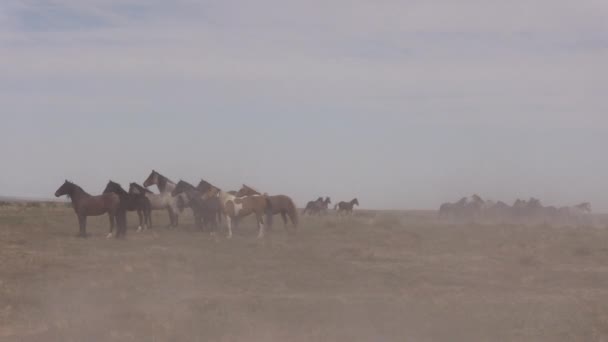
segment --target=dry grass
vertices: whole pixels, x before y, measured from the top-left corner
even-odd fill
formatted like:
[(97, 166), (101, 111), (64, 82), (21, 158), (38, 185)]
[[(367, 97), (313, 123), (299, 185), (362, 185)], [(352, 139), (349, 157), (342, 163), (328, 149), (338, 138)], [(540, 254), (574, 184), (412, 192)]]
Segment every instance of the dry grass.
[[(603, 229), (575, 229), (546, 227), (435, 225), (427, 212), (364, 212), (355, 218), (304, 218), (297, 236), (284, 233), (279, 224), (265, 240), (256, 240), (252, 222), (245, 222), (232, 241), (213, 239), (192, 229), (188, 216), (178, 230), (159, 228), (137, 234), (130, 231), (126, 241), (105, 240), (107, 217), (90, 219), (89, 230), (94, 236), (85, 240), (75, 238), (76, 220), (69, 208), (22, 207), (0, 209), (0, 341), (488, 341), (600, 341), (608, 339), (608, 232)], [(167, 217), (158, 213), (154, 222), (166, 223)], [(131, 227), (136, 220), (130, 215)]]

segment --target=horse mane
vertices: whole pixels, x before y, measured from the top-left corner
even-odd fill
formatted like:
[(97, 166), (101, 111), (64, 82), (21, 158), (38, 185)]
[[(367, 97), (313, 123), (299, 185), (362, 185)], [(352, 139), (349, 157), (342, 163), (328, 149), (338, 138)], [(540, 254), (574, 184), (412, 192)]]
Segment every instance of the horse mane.
[[(124, 195), (128, 194), (128, 192), (124, 190), (120, 184), (111, 180), (109, 180), (108, 185), (110, 185), (110, 184), (114, 187), (115, 187), (117, 191), (120, 195)], [(107, 186), (106, 187), (107, 189)]]
[[(91, 196), (90, 194), (86, 192), (83, 188), (73, 182), (66, 180), (65, 181), (65, 182), (73, 187), (74, 187), (75, 191), (79, 191), (84, 194), (90, 196)], [(67, 197), (71, 199), (73, 197), (69, 194), (67, 194)]]
[(135, 182), (131, 182), (133, 183), (130, 183), (130, 187), (134, 187), (138, 189), (138, 190), (143, 192), (146, 193), (155, 194), (152, 191)]
[(261, 193), (259, 191), (252, 187), (245, 184), (242, 184), (242, 188), (243, 188), (249, 191), (254, 193), (255, 194), (261, 195)]

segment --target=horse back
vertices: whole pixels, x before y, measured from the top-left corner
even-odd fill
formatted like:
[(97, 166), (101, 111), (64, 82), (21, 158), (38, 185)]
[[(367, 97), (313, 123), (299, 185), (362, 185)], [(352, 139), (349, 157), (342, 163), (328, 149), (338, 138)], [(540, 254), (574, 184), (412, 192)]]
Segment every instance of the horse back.
[(82, 199), (81, 203), (79, 203), (77, 211), (79, 215), (80, 214), (88, 216), (96, 216), (104, 214), (110, 212), (114, 212), (118, 207), (120, 203), (120, 199), (119, 196), (113, 193), (107, 193), (102, 195), (92, 196)]

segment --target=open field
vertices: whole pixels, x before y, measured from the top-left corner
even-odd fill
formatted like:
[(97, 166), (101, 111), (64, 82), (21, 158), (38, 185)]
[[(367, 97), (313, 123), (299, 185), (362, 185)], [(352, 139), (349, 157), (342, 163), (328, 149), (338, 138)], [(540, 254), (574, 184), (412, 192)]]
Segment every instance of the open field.
[[(139, 234), (130, 229), (126, 241), (106, 240), (107, 217), (89, 218), (89, 239), (74, 238), (78, 225), (71, 209), (60, 206), (52, 208), (2, 206), (0, 212), (0, 341), (599, 341), (608, 340), (608, 229), (591, 228), (454, 225), (437, 225), (425, 212), (364, 212), (353, 218), (303, 218), (297, 235), (286, 234), (277, 220), (274, 230), (263, 240), (257, 240), (253, 222), (245, 222), (230, 241), (221, 238), (218, 242), (192, 228), (189, 212), (176, 231), (158, 227), (167, 223), (166, 213), (155, 213), (156, 228)], [(136, 224), (135, 215), (129, 214), (130, 228)]]

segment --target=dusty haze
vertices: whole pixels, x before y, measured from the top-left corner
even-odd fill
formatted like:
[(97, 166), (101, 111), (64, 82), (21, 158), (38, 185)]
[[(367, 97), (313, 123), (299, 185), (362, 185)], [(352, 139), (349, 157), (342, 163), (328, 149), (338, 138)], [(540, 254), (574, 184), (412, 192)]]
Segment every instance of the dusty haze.
[(119, 182), (140, 181), (154, 168), (173, 179), (195, 182), (202, 177), (228, 190), (245, 182), (271, 193), (290, 193), (299, 204), (326, 194), (337, 200), (359, 197), (364, 208), (435, 208), (442, 202), (474, 193), (511, 203), (516, 198), (539, 197), (545, 204), (568, 205), (590, 200), (595, 211), (608, 211), (605, 183), (608, 166), (603, 150), (608, 142), (608, 110), (605, 99), (608, 77), (607, 3), (596, 1), (477, 2), (351, 1), (285, 3), (280, 1), (243, 2), (194, 1), (82, 1), (63, 0), (28, 2), (8, 0), (0, 3), (0, 74), (2, 177), (0, 181), (0, 195), (49, 197), (66, 177), (93, 193), (100, 192), (109, 178)]

